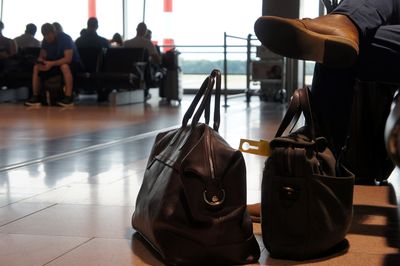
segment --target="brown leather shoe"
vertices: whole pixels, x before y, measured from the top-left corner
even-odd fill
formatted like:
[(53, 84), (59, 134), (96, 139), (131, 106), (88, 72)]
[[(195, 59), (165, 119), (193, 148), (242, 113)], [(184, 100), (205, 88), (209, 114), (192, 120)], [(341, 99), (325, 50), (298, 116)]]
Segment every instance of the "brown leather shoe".
[(348, 67), (353, 65), (357, 58), (359, 51), (359, 35), (357, 27), (354, 24), (347, 16), (338, 14), (332, 14), (312, 19), (292, 19), (270, 16), (264, 16), (259, 18), (255, 24), (255, 33), (262, 44), (272, 51), (283, 56), (298, 59), (315, 61), (333, 67)]
[(250, 216), (252, 221), (258, 223), (260, 223), (261, 219), (261, 204), (259, 203), (255, 203), (257, 204), (251, 204), (247, 205), (247, 210)]

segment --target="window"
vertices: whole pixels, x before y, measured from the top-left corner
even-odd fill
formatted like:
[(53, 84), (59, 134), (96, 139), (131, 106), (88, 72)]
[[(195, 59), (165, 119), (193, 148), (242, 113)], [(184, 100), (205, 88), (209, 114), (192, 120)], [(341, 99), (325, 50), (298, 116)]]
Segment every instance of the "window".
[(3, 20), (5, 27), (3, 32), (4, 36), (11, 38), (15, 38), (24, 32), (26, 24), (31, 23), (36, 24), (38, 31), (36, 37), (37, 39), (41, 40), (42, 36), (40, 32), (41, 25), (47, 22), (52, 23), (57, 21), (62, 25), (65, 32), (75, 39), (79, 36), (80, 30), (86, 26), (88, 10), (88, 6), (87, 1), (77, 0), (34, 0), (3, 0)]
[[(96, 15), (99, 21), (99, 25), (98, 34), (107, 39), (111, 39), (113, 35), (117, 32), (123, 36), (123, 2), (114, 0), (97, 0), (96, 5), (97, 10)], [(87, 2), (87, 0), (84, 1)], [(85, 24), (86, 26), (86, 21)]]

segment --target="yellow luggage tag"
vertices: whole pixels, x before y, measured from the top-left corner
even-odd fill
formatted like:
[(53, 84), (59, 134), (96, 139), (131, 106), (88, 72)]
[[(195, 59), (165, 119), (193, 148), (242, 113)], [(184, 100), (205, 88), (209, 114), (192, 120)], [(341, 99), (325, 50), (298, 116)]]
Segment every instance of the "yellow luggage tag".
[(239, 150), (245, 153), (248, 153), (263, 156), (267, 156), (267, 157), (271, 155), (271, 151), (270, 147), (269, 142), (265, 140), (255, 141), (256, 140), (241, 139), (240, 141)]

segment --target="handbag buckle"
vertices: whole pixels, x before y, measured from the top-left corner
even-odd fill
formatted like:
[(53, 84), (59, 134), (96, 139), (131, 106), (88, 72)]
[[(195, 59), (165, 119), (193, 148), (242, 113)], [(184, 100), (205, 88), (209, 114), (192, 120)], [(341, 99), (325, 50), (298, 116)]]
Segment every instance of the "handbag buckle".
[(207, 194), (208, 193), (206, 189), (203, 193), (203, 198), (206, 203), (210, 206), (214, 208), (217, 207), (221, 206), (225, 200), (225, 190), (223, 189), (221, 189), (219, 195), (212, 195), (209, 201), (209, 198)]
[(298, 191), (292, 187), (288, 186), (282, 186), (281, 191), (281, 196), (286, 199), (291, 200), (297, 200), (298, 196)]

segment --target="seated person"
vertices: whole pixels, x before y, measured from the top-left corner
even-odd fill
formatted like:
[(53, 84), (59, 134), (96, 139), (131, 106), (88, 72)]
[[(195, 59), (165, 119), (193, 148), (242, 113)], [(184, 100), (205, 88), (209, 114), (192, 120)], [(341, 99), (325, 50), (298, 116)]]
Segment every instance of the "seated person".
[[(146, 25), (143, 21), (137, 25), (136, 32), (137, 30), (137, 35), (133, 38), (124, 42), (122, 47), (141, 48), (145, 48), (147, 51), (149, 55), (149, 60), (151, 64), (155, 64), (160, 65), (161, 63), (161, 58), (156, 48), (152, 42), (146, 36), (148, 30)], [(148, 86), (145, 87), (147, 87), (145, 93), (146, 98), (149, 99), (151, 96), (148, 91)]]
[(32, 23), (30, 23), (26, 25), (25, 33), (15, 38), (14, 40), (16, 43), (18, 47), (18, 49), (23, 49), (27, 47), (40, 47), (40, 41), (38, 40), (34, 37), (36, 33), (37, 29), (36, 25)]
[(123, 40), (122, 36), (118, 33), (115, 33), (110, 41), (109, 41), (111, 46), (114, 47), (119, 47), (123, 45)]
[[(354, 92), (353, 88), (357, 78), (371, 79), (376, 82), (399, 83), (398, 64), (400, 57), (400, 1), (380, 0), (342, 0), (338, 6), (330, 14), (312, 19), (294, 19), (272, 16), (262, 16), (255, 22), (255, 33), (262, 44), (270, 50), (285, 57), (304, 60), (311, 60), (316, 62), (310, 96), (313, 110), (313, 117), (317, 124), (316, 135), (323, 136), (328, 140), (328, 144), (334, 154), (338, 158), (345, 147), (348, 136)], [(248, 210), (251, 216), (260, 217), (260, 204), (248, 205)]]
[[(147, 81), (149, 87), (159, 87), (160, 85), (161, 80), (163, 77), (163, 72), (161, 66), (158, 62), (156, 63), (150, 61), (150, 64), (147, 72), (145, 76), (146, 76), (146, 83)], [(155, 43), (152, 40), (152, 31), (148, 28), (145, 37), (146, 38), (151, 41), (156, 49), (157, 52), (159, 57), (162, 58), (161, 54), (161, 50), (159, 46)]]
[(161, 63), (161, 59), (160, 56), (152, 42), (147, 38), (146, 37), (147, 32), (147, 28), (146, 24), (144, 22), (140, 23), (139, 23), (136, 29), (137, 33), (137, 35), (133, 38), (124, 42), (122, 47), (142, 48), (146, 48), (149, 54), (151, 62), (159, 64)]
[(86, 32), (83, 33), (75, 42), (76, 46), (79, 48), (84, 48), (88, 47), (92, 48), (107, 48), (110, 46), (109, 42), (106, 38), (102, 37), (97, 34), (98, 25), (98, 21), (96, 17), (92, 17), (88, 19)]
[(8, 69), (8, 68), (13, 62), (12, 58), (16, 55), (17, 49), (16, 44), (13, 40), (3, 36), (2, 32), (4, 28), (4, 25), (2, 21), (0, 21), (0, 70), (1, 72)]
[(65, 84), (64, 99), (57, 103), (60, 106), (73, 106), (73, 73), (79, 70), (80, 66), (79, 55), (76, 47), (70, 36), (61, 31), (56, 31), (55, 27), (52, 24), (46, 23), (42, 26), (41, 30), (44, 37), (38, 59), (33, 69), (32, 86), (33, 94), (31, 98), (25, 102), (25, 105), (32, 106), (38, 106), (41, 104), (40, 93), (41, 78), (46, 78), (57, 75), (62, 74)]

